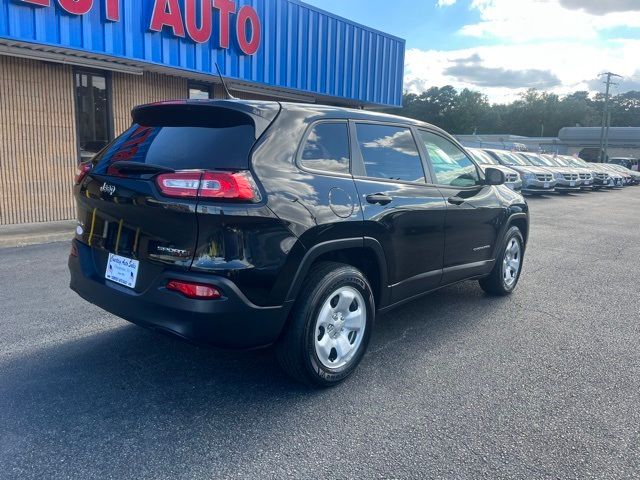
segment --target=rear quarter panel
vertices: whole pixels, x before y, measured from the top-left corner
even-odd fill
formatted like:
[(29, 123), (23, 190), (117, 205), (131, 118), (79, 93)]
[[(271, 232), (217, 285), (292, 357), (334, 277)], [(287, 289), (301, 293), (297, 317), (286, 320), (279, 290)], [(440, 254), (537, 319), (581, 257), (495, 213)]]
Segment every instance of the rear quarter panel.
[(273, 302), (283, 301), (306, 251), (321, 243), (339, 239), (357, 238), (359, 233), (354, 223), (362, 220), (358, 196), (353, 179), (350, 175), (331, 175), (307, 171), (299, 168), (296, 162), (299, 147), (309, 126), (318, 120), (343, 119), (330, 116), (320, 108), (316, 111), (308, 106), (288, 105), (280, 114), (255, 148), (252, 157), (252, 171), (265, 192), (268, 208), (277, 216), (296, 239), (275, 283), (271, 298)]

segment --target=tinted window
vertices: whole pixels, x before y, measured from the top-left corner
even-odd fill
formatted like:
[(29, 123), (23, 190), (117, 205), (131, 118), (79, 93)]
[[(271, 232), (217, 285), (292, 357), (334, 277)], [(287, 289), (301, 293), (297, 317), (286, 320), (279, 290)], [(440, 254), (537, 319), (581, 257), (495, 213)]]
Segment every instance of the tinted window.
[(420, 136), (425, 145), (436, 176), (437, 183), (442, 185), (463, 186), (472, 186), (477, 184), (479, 179), (475, 164), (470, 160), (464, 152), (451, 142), (440, 136), (424, 131), (420, 131)]
[(348, 127), (346, 123), (323, 123), (315, 125), (310, 132), (303, 148), (300, 161), (301, 165), (311, 169), (335, 173), (349, 173), (350, 169), (350, 161), (348, 131)]
[(363, 157), (366, 176), (386, 179), (406, 181), (425, 181), (424, 171), (418, 151), (411, 130), (407, 128), (369, 124), (357, 124), (357, 134), (359, 147)]
[(236, 170), (248, 168), (249, 153), (255, 140), (253, 125), (243, 124), (217, 128), (197, 126), (145, 126), (134, 124), (96, 158), (98, 171), (105, 171), (111, 163), (119, 161), (132, 161), (163, 166), (178, 170), (183, 169), (225, 169)]

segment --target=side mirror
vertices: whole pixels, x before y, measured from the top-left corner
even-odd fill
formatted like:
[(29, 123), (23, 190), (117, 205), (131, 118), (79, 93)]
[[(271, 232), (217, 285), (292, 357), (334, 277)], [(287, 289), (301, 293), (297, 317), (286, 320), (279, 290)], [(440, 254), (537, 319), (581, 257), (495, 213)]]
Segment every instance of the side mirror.
[(485, 176), (485, 183), (488, 185), (503, 185), (506, 181), (505, 175), (503, 171), (492, 167), (489, 167), (484, 170)]

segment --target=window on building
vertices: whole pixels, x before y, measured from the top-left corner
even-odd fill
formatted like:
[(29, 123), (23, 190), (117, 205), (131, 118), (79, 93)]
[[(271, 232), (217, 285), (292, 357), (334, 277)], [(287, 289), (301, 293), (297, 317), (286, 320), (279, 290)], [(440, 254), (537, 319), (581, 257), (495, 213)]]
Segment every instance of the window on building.
[(334, 173), (349, 173), (350, 169), (350, 155), (349, 150), (348, 127), (344, 121), (340, 123), (321, 123), (314, 126), (308, 136), (302, 152), (300, 162), (302, 166), (312, 169)]
[(211, 99), (211, 90), (209, 86), (205, 84), (189, 83), (188, 90), (188, 99)]
[(109, 79), (106, 74), (81, 71), (76, 71), (75, 76), (76, 108), (77, 114), (77, 134), (81, 161), (88, 160), (104, 147), (112, 139), (110, 96), (110, 90)]
[(424, 144), (426, 149), (435, 174), (437, 183), (441, 185), (447, 185), (460, 187), (477, 185), (479, 179), (477, 169), (475, 165), (467, 156), (463, 151), (454, 144), (441, 136), (426, 131), (420, 130), (419, 134)]
[(394, 180), (417, 182), (425, 182), (425, 174), (416, 144), (410, 129), (401, 127), (371, 124), (357, 124), (357, 134), (359, 146), (363, 158), (366, 175), (370, 177)]

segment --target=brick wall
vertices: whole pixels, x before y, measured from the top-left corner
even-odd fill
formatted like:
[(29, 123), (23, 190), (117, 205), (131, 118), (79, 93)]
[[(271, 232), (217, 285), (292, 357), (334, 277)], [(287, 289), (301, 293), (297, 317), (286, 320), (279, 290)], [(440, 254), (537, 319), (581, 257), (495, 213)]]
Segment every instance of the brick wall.
[[(77, 159), (73, 67), (65, 65), (10, 57), (0, 55), (0, 225), (68, 220), (75, 218), (75, 207), (72, 196), (72, 185)], [(183, 78), (147, 72), (141, 76), (118, 73), (111, 74), (114, 135), (118, 135), (128, 128), (131, 122), (130, 111), (136, 105), (163, 100), (186, 98), (188, 91), (188, 81)], [(233, 92), (239, 98), (270, 98), (254, 94)], [(222, 86), (215, 84), (214, 97), (224, 98)]]
[[(75, 207), (72, 196), (72, 182), (77, 160), (73, 68), (69, 66), (45, 62), (0, 56), (0, 225), (66, 220), (75, 218)], [(187, 94), (187, 80), (176, 77), (146, 72), (143, 76), (112, 73), (112, 95), (115, 136), (125, 130), (131, 124), (130, 111), (134, 105), (162, 100), (185, 98)]]
[(75, 130), (72, 67), (64, 65), (0, 56), (0, 225), (70, 219), (75, 216), (71, 196), (72, 180), (77, 158)]

